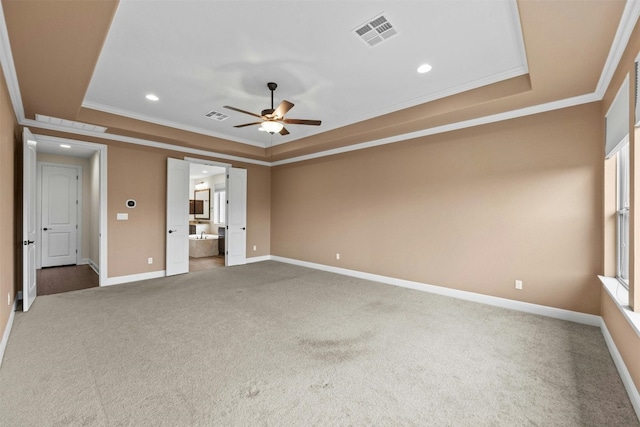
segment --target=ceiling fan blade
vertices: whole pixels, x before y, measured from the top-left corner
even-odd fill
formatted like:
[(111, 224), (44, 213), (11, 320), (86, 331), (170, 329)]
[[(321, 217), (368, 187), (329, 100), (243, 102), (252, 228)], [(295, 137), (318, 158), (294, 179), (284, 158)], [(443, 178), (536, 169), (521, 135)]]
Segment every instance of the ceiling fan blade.
[(284, 100), (283, 100), (275, 110), (273, 114), (274, 116), (282, 118), (294, 105), (294, 104), (288, 101)]
[(239, 112), (250, 115), (256, 117), (260, 118), (262, 119), (263, 117), (254, 113), (253, 113), (243, 110), (234, 107), (228, 106), (223, 106), (223, 108), (225, 108)]
[(255, 122), (253, 123), (248, 123), (234, 126), (235, 128), (239, 128), (254, 125), (258, 125), (263, 123), (261, 122)]
[(322, 125), (320, 120), (315, 120), (295, 119), (283, 119), (282, 122), (289, 124), (311, 125), (316, 126)]
[(288, 135), (289, 133), (286, 128), (283, 127), (279, 133), (279, 134), (285, 136), (283, 135)]

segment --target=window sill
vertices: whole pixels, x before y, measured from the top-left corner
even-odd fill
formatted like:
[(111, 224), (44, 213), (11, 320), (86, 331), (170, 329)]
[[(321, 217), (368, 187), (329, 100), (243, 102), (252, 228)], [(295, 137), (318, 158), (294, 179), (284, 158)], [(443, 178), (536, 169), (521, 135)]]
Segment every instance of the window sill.
[(633, 312), (629, 306), (629, 291), (615, 278), (610, 277), (598, 276), (608, 294), (609, 294), (627, 320), (633, 328), (638, 336), (640, 336), (640, 313)]

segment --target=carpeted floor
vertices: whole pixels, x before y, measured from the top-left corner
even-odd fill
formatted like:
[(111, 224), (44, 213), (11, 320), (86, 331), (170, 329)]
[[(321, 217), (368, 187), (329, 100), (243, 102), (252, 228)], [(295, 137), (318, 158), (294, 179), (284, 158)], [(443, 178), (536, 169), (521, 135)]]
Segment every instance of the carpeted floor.
[(38, 297), (29, 313), (17, 313), (0, 374), (0, 426), (127, 426), (140, 425), (193, 426), (325, 426), (334, 425), (499, 426), (533, 425), (554, 426), (630, 426), (639, 424), (598, 328), (556, 320), (270, 261), (238, 267), (221, 268), (174, 277)]

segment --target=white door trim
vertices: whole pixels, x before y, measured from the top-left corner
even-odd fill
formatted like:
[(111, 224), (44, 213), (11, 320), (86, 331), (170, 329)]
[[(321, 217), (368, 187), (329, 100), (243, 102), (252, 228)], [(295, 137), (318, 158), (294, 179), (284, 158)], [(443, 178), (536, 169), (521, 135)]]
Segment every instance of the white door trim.
[(38, 134), (34, 134), (36, 141), (51, 142), (60, 144), (61, 143), (71, 145), (72, 149), (75, 147), (89, 148), (99, 152), (99, 198), (100, 202), (99, 215), (99, 282), (99, 286), (106, 286), (108, 281), (108, 259), (107, 208), (107, 146), (103, 144), (89, 142)]
[(82, 229), (83, 223), (82, 219), (83, 207), (82, 191), (83, 191), (82, 183), (83, 169), (81, 165), (61, 163), (51, 162), (37, 161), (37, 187), (36, 204), (37, 208), (36, 215), (36, 223), (38, 226), (39, 239), (37, 240), (36, 251), (36, 268), (42, 268), (42, 230), (43, 226), (42, 221), (42, 182), (43, 166), (55, 166), (75, 169), (78, 177), (76, 186), (77, 196), (76, 214), (77, 218), (76, 247), (77, 251), (76, 256), (76, 265), (81, 264), (82, 244)]

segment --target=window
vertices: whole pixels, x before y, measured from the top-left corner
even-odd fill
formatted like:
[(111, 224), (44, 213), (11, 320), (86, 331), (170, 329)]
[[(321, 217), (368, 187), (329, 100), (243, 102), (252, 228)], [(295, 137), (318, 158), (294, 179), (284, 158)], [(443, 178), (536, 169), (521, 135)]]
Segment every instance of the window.
[(214, 223), (221, 224), (225, 224), (226, 220), (226, 190), (224, 186), (220, 187), (216, 184), (214, 192)]
[(629, 144), (627, 140), (618, 152), (617, 163), (617, 247), (617, 277), (628, 289), (629, 277), (629, 230), (630, 226), (629, 203), (629, 185), (630, 181), (629, 162)]

